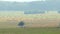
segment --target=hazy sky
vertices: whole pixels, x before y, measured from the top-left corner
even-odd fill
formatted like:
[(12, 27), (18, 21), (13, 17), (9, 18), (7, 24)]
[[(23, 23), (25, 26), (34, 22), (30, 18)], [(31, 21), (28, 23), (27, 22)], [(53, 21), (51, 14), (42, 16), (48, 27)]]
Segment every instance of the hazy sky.
[(26, 2), (37, 1), (46, 1), (44, 0), (0, 0), (1, 1), (11, 1), (22, 2)]

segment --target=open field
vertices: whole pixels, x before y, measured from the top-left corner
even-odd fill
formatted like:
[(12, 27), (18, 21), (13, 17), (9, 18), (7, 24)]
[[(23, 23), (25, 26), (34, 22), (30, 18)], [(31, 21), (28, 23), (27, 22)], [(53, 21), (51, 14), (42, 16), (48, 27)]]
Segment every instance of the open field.
[(24, 21), (25, 25), (25, 26), (30, 27), (55, 27), (60, 26), (60, 14), (52, 12), (51, 13), (49, 12), (50, 13), (40, 14), (24, 14), (24, 12), (22, 11), (8, 11), (10, 12), (6, 11), (2, 12), (4, 11), (0, 11), (0, 28), (12, 28), (10, 27), (16, 28), (18, 25), (20, 21)]
[(0, 27), (0, 34), (60, 34), (60, 28), (3, 28), (1, 29)]
[[(19, 13), (21, 12), (0, 12), (0, 34), (60, 34), (60, 28), (56, 28), (56, 27), (60, 27), (60, 14), (52, 14), (54, 13), (50, 14), (32, 14), (34, 15), (30, 14), (23, 14), (23, 12)], [(17, 27), (20, 21), (24, 20), (22, 21), (24, 21), (25, 25), (27, 28), (19, 28)], [(40, 28), (42, 27), (44, 27), (46, 28)], [(45, 27), (49, 27), (50, 28), (47, 28)], [(32, 29), (32, 27), (33, 27), (33, 28)], [(53, 27), (55, 28), (52, 28)]]

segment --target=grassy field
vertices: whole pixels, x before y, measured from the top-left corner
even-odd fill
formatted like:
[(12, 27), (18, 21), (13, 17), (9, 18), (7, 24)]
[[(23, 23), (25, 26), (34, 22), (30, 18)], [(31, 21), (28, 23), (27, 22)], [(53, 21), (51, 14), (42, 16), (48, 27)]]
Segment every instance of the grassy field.
[(0, 34), (60, 34), (60, 28), (0, 28)]
[(13, 11), (7, 12), (9, 11), (3, 12), (1, 10), (0, 15), (0, 34), (60, 34), (60, 28), (16, 28), (21, 20), (23, 20), (25, 23), (26, 27), (43, 27), (41, 26), (46, 27), (44, 26), (49, 27), (47, 26), (51, 27), (49, 26), (53, 27), (60, 26), (60, 23), (59, 25), (60, 21), (60, 14), (51, 13), (49, 14), (50, 13), (46, 14), (32, 14), (34, 15), (30, 14), (24, 14), (24, 12), (19, 12), (15, 11), (17, 12), (11, 12)]

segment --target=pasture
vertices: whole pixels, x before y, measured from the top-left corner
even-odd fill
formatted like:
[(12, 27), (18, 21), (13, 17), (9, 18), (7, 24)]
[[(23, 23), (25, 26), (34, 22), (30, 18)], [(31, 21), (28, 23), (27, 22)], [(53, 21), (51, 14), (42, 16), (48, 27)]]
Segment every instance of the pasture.
[[(1, 18), (0, 16), (0, 34), (60, 34), (60, 28), (56, 28), (56, 27), (60, 27), (60, 14), (53, 14), (55, 13), (49, 14), (32, 14), (34, 15), (30, 14), (24, 14), (24, 12), (11, 12), (13, 11), (9, 12), (2, 12), (1, 10), (0, 14)], [(20, 21), (24, 20), (22, 21), (24, 21), (25, 25), (27, 28), (19, 28), (17, 27)], [(42, 28), (41, 29), (41, 27), (42, 27)]]
[(44, 28), (0, 28), (0, 34), (60, 34), (60, 28), (55, 28), (57, 27), (52, 28), (48, 28), (46, 27)]

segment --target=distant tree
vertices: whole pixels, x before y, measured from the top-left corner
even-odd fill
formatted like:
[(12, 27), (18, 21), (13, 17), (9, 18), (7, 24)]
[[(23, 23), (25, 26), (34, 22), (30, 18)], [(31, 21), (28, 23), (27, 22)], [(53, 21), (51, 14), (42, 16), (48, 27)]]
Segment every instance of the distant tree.
[(19, 22), (18, 26), (20, 27), (24, 27), (24, 22), (22, 21), (20, 22)]

